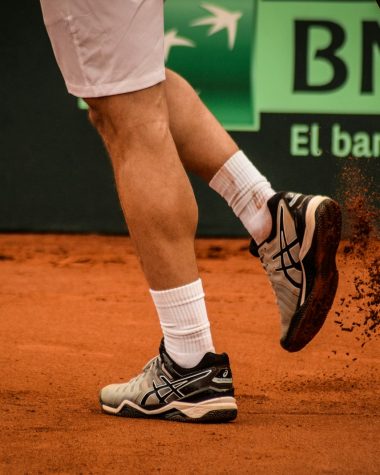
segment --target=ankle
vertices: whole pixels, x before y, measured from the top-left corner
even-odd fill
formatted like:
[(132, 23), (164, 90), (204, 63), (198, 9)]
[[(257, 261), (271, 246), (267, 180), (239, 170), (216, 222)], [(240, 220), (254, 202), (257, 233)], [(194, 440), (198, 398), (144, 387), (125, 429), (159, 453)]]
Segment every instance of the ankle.
[(222, 196), (232, 208), (235, 214), (241, 221), (244, 226), (250, 234), (256, 241), (261, 243), (265, 238), (269, 236), (272, 224), (271, 216), (266, 203), (275, 193), (267, 179), (258, 171), (241, 150), (230, 158), (217, 173), (210, 182), (210, 186)]
[(214, 352), (208, 317), (205, 304), (203, 288), (201, 278), (194, 282), (180, 287), (162, 291), (150, 291), (156, 307), (164, 337), (166, 350), (172, 359), (180, 366), (186, 368), (190, 368), (196, 365), (202, 358), (206, 352), (210, 351)]

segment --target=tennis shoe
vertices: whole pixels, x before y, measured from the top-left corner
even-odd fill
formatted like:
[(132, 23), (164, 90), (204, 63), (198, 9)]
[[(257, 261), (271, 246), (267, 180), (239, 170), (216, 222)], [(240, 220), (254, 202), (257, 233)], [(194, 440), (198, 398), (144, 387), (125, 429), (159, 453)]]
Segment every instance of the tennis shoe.
[(189, 369), (183, 368), (177, 365), (166, 352), (163, 339), (159, 351), (159, 355), (149, 361), (144, 368), (141, 374), (125, 383), (119, 384), (112, 384), (102, 389), (100, 393), (100, 403), (103, 410), (107, 413), (120, 416), (136, 418), (150, 418), (186, 422), (225, 422), (235, 419), (237, 415), (237, 408), (232, 380), (232, 375), (227, 354), (206, 353), (200, 363), (194, 367)]
[(250, 252), (255, 256), (259, 257), (268, 275), (276, 297), (281, 317), (281, 332), (280, 343), (285, 350), (292, 352), (300, 351), (314, 338), (321, 328), (333, 303), (338, 283), (338, 273), (335, 260), (341, 233), (341, 213), (338, 203), (327, 197), (298, 194), (290, 192), (281, 192), (275, 194), (267, 203), (273, 222), (271, 233), (267, 239), (258, 245), (253, 239), (250, 245)]

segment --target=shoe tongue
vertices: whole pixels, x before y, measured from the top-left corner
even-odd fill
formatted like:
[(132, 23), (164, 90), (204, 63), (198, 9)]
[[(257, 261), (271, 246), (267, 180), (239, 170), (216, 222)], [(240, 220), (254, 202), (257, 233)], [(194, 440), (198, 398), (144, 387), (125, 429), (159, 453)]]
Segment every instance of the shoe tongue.
[(160, 344), (159, 349), (159, 353), (162, 358), (164, 352), (166, 355), (166, 352), (164, 342), (164, 338), (162, 338)]
[(201, 370), (207, 368), (214, 365), (229, 364), (229, 360), (228, 355), (224, 353), (222, 354), (206, 353), (200, 362), (195, 366), (191, 368), (183, 368), (176, 363), (168, 354), (166, 351), (164, 343), (164, 338), (162, 338), (159, 349), (160, 354), (162, 361), (171, 367), (180, 375), (189, 374), (195, 371)]

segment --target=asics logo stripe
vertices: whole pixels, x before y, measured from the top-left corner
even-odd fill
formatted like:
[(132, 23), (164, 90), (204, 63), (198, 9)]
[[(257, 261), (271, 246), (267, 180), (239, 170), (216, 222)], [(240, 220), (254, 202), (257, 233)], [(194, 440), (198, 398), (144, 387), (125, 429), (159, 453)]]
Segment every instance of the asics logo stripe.
[(294, 195), (292, 199), (289, 203), (289, 207), (293, 207), (296, 202), (302, 195), (298, 193), (294, 194)]
[(205, 370), (205, 371), (172, 381), (169, 380), (165, 375), (161, 374), (159, 377), (163, 384), (157, 385), (153, 380), (153, 389), (147, 392), (142, 399), (141, 405), (144, 405), (151, 394), (155, 394), (159, 402), (163, 404), (168, 402), (168, 400), (173, 394), (179, 399), (185, 396), (181, 390), (190, 384), (205, 378), (210, 374), (212, 370)]
[[(297, 238), (292, 241), (289, 244), (287, 238), (285, 231), (284, 222), (284, 211), (283, 206), (280, 206), (280, 218), (279, 229), (280, 241), (279, 239), (280, 251), (272, 256), (273, 261), (279, 257), (281, 261), (281, 266), (274, 270), (278, 272), (283, 272), (286, 279), (295, 287), (299, 289), (301, 288), (301, 282), (297, 282), (291, 275), (289, 272), (292, 269), (302, 272), (301, 266), (300, 262), (295, 260), (292, 255), (291, 250), (296, 246), (300, 244)], [(286, 264), (284, 258), (285, 254), (287, 257), (290, 264)]]

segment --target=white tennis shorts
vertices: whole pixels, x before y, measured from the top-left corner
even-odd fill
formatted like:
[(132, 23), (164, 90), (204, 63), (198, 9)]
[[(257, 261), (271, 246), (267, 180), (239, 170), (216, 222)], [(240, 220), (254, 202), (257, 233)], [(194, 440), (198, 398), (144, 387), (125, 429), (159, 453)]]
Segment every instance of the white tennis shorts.
[(65, 81), (68, 91), (75, 96), (87, 98), (119, 94), (144, 89), (165, 80), (164, 50), (163, 0), (41, 0), (42, 11), (55, 56)]

